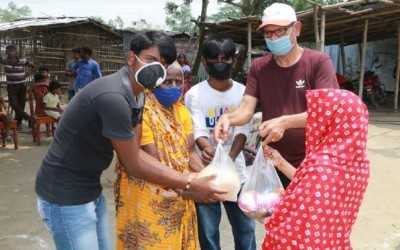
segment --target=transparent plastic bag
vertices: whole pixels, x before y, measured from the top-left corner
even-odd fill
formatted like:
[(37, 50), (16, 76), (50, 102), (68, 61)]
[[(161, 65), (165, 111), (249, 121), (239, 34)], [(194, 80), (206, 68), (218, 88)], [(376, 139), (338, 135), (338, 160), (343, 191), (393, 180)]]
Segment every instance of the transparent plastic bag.
[(262, 145), (260, 145), (253, 163), (254, 164), (248, 167), (247, 177), (238, 200), (238, 204), (241, 210), (248, 216), (252, 218), (257, 219), (260, 223), (264, 223), (265, 218), (273, 212), (275, 207), (281, 200), (285, 192), (282, 184), (276, 171), (274, 166), (270, 160), (264, 159)]
[(219, 196), (224, 200), (236, 202), (237, 200), (237, 195), (240, 189), (241, 185), (239, 176), (236, 169), (235, 164), (228, 154), (224, 150), (221, 142), (219, 142), (217, 146), (215, 154), (213, 159), (211, 163), (201, 171), (197, 177), (198, 178), (215, 174), (218, 176), (211, 182), (214, 186), (224, 191), (229, 192)]

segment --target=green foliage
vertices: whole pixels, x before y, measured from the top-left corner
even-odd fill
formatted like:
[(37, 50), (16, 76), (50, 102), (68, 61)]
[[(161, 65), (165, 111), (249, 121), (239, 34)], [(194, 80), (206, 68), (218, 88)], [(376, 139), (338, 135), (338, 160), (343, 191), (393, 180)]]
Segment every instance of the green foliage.
[(226, 5), (220, 7), (218, 13), (211, 15), (207, 20), (207, 21), (212, 22), (221, 22), (230, 20), (227, 18), (238, 18), (245, 17), (245, 16), (239, 6), (227, 4), (224, 4)]
[(111, 19), (108, 21), (108, 25), (114, 28), (115, 29), (123, 29), (124, 23), (123, 19), (118, 15), (116, 18), (112, 19)]
[[(299, 11), (311, 9), (314, 7), (314, 6), (315, 5), (310, 2), (302, 0), (291, 0), (293, 1), (288, 1), (294, 8), (297, 11)], [(314, 2), (321, 5), (330, 5), (338, 3), (344, 1), (338, 0), (315, 0), (312, 2)]]
[(175, 3), (171, 2), (167, 2), (165, 9), (167, 14), (167, 16), (165, 20), (166, 24), (170, 27), (172, 31), (183, 32), (189, 32), (192, 26), (192, 22), (190, 21), (192, 18), (191, 9), (190, 5), (185, 4), (179, 5)]
[(29, 7), (27, 6), (18, 7), (14, 2), (9, 2), (8, 4), (8, 8), (2, 9), (1, 7), (0, 10), (0, 22), (9, 22), (24, 18), (30, 17), (31, 13), (31, 11)]

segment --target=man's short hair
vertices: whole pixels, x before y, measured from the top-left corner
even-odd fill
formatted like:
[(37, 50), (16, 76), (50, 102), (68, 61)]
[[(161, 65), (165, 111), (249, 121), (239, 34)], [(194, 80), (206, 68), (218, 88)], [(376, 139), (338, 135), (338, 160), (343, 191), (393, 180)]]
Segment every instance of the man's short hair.
[(36, 73), (34, 76), (34, 80), (35, 84), (37, 82), (39, 82), (45, 79), (45, 76), (41, 73)]
[(16, 46), (12, 44), (6, 46), (6, 51), (12, 50), (16, 50)]
[(61, 84), (57, 81), (54, 81), (54, 80), (50, 82), (49, 86), (49, 90), (53, 90), (59, 88), (61, 88)]
[(203, 58), (208, 59), (216, 59), (221, 55), (222, 55), (226, 58), (230, 58), (235, 59), (236, 47), (232, 39), (226, 36), (217, 34), (213, 34), (213, 35), (208, 36), (205, 40), (202, 47), (202, 52)]
[(137, 55), (139, 55), (141, 51), (147, 49), (151, 47), (156, 47), (159, 49), (161, 57), (164, 57), (166, 64), (172, 64), (176, 60), (177, 54), (176, 48), (173, 39), (163, 32), (159, 31), (139, 31), (134, 33), (130, 45), (130, 50), (134, 52)]
[(77, 48), (75, 48), (71, 50), (73, 53), (80, 53), (81, 48), (79, 47)]
[(88, 47), (81, 47), (80, 50), (82, 52), (84, 52), (90, 56), (92, 55), (92, 50)]
[(41, 72), (45, 71), (48, 72), (49, 72), (49, 68), (45, 66), (40, 66), (42, 67), (39, 67), (38, 71)]

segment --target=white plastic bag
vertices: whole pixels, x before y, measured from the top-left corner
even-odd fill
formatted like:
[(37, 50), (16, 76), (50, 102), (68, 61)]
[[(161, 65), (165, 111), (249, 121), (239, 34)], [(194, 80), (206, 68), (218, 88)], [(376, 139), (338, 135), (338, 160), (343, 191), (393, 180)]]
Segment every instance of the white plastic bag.
[(211, 163), (200, 172), (197, 177), (198, 178), (215, 174), (218, 176), (211, 182), (214, 186), (224, 191), (229, 192), (219, 196), (224, 200), (236, 202), (237, 200), (237, 195), (240, 189), (241, 185), (239, 176), (236, 169), (235, 164), (228, 154), (224, 150), (221, 142), (219, 142), (217, 146), (215, 154), (213, 159)]
[(242, 211), (248, 216), (257, 220), (262, 223), (264, 222), (265, 218), (273, 212), (275, 207), (280, 201), (285, 192), (283, 186), (271, 161), (264, 159), (262, 145), (260, 145), (253, 163), (248, 169), (248, 175), (239, 197), (238, 204)]

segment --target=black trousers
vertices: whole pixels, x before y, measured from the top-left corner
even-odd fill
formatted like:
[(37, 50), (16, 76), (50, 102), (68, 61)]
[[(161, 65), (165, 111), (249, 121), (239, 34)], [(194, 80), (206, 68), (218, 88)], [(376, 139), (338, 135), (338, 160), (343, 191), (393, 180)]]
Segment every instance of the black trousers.
[(27, 91), (27, 87), (25, 83), (21, 83), (17, 84), (8, 84), (7, 87), (8, 96), (9, 100), (9, 104), (15, 112), (15, 120), (17, 120), (17, 124), (19, 125), (21, 124), (23, 119), (28, 119), (29, 115), (25, 112), (26, 97)]

